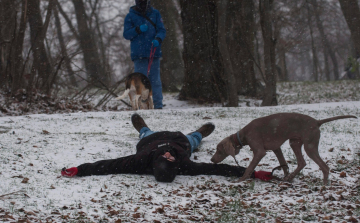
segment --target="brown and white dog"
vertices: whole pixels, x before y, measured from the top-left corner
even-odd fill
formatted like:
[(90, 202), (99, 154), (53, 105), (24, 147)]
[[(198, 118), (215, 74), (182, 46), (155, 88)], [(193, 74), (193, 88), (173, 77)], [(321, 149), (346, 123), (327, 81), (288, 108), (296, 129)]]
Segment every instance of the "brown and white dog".
[(133, 110), (144, 109), (154, 109), (152, 94), (152, 91), (150, 81), (147, 76), (142, 74), (143, 73), (134, 72), (136, 73), (129, 74), (126, 79), (125, 83), (126, 87), (124, 93), (120, 96), (114, 99), (119, 100), (123, 99), (127, 96), (129, 96), (131, 104)]

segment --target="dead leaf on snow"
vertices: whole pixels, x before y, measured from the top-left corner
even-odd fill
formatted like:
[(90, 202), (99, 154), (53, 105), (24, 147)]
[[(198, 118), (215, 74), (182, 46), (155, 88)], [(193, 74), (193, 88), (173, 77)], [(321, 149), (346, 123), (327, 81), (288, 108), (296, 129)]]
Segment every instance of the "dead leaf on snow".
[(152, 212), (154, 213), (158, 213), (163, 214), (165, 212), (163, 208), (158, 208), (154, 211)]
[(337, 163), (342, 164), (346, 164), (348, 162), (344, 160), (338, 160)]
[(50, 134), (50, 132), (46, 130), (42, 130), (42, 134)]
[(109, 213), (111, 216), (116, 215), (120, 214), (119, 213), (119, 211), (114, 210), (110, 210)]
[(14, 176), (10, 178), (25, 178), (21, 175), (17, 175), (19, 176)]
[(26, 214), (29, 215), (37, 216), (35, 213), (30, 211), (28, 212), (25, 211)]
[(346, 172), (341, 172), (340, 175), (341, 179), (342, 178), (346, 177)]
[(62, 214), (58, 211), (60, 210), (54, 210), (56, 211), (52, 211), (51, 214), (58, 215)]
[(29, 179), (30, 178), (24, 178), (21, 183), (28, 183)]
[(134, 219), (135, 218), (141, 218), (141, 214), (140, 213), (136, 213), (132, 215)]
[(358, 223), (359, 221), (355, 218), (352, 216), (348, 219), (349, 222)]
[(9, 218), (14, 220), (16, 219), (12, 216), (7, 214), (2, 217), (4, 218)]

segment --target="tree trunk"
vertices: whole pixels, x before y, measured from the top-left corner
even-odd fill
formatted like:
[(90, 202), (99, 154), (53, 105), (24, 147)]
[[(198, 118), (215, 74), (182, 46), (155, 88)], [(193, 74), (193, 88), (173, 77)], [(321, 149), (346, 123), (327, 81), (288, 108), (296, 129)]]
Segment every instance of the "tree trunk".
[(255, 55), (254, 54), (254, 40), (255, 34), (254, 29), (255, 25), (254, 18), (254, 14), (255, 6), (253, 1), (243, 0), (230, 0), (227, 9), (227, 23), (228, 43), (230, 56), (233, 65), (235, 80), (236, 78), (237, 93), (239, 94), (251, 96), (256, 96), (258, 92), (256, 90), (256, 80), (254, 66)]
[(221, 54), (223, 65), (224, 63), (225, 80), (227, 84), (228, 94), (228, 105), (226, 106), (233, 107), (238, 107), (238, 98), (236, 86), (236, 81), (234, 75), (234, 71), (233, 66), (230, 55), (227, 42), (226, 40), (228, 35), (226, 23), (227, 15), (226, 16), (227, 10), (228, 0), (218, 0), (218, 37), (218, 46)]
[(326, 48), (329, 55), (331, 59), (333, 64), (333, 69), (335, 81), (339, 79), (339, 72), (338, 65), (335, 53), (332, 48), (328, 39), (325, 33), (324, 28), (319, 15), (320, 13), (320, 12), (317, 1), (319, 0), (312, 0), (313, 4), (315, 13), (314, 13), (318, 29), (319, 29), (320, 34), (324, 47), (325, 48)]
[(277, 54), (279, 58), (279, 66), (281, 70), (281, 81), (289, 81), (288, 73), (287, 69), (286, 58), (286, 49), (282, 46), (278, 48)]
[(320, 81), (319, 80), (318, 70), (317, 69), (318, 65), (316, 49), (313, 36), (312, 20), (312, 18), (311, 20), (312, 14), (310, 10), (309, 2), (307, 2), (306, 5), (307, 5), (308, 17), (308, 23), (310, 32), (311, 40), (312, 55), (313, 63), (313, 75), (316, 82)]
[(16, 22), (16, 2), (13, 0), (4, 0), (0, 2), (0, 87), (9, 87), (10, 83), (13, 78), (10, 71), (12, 67), (16, 67), (17, 65), (12, 63), (11, 58), (12, 50), (13, 52), (12, 44), (15, 38), (17, 20)]
[(67, 15), (63, 10), (59, 2), (57, 1), (59, 0), (55, 0), (56, 5), (58, 10), (59, 10), (60, 14), (62, 15), (66, 22), (69, 27), (69, 28), (79, 42), (80, 42), (80, 38), (78, 33), (77, 32), (77, 31), (74, 26), (73, 26), (71, 21), (69, 17)]
[(87, 20), (88, 20), (84, 5), (83, 0), (72, 0), (75, 8), (75, 12), (77, 21), (80, 46), (83, 52), (84, 61), (86, 70), (89, 76), (88, 76), (91, 82), (96, 85), (101, 86), (101, 82), (106, 85), (109, 85), (110, 81), (105, 73), (103, 68), (101, 62), (97, 47), (94, 40), (93, 36), (93, 32), (89, 28)]
[(342, 11), (349, 28), (351, 33), (351, 38), (353, 42), (356, 52), (356, 57), (360, 59), (360, 11), (359, 6), (357, 0), (339, 0)]
[[(96, 28), (97, 35), (94, 35), (94, 39), (98, 45), (99, 47), (101, 62), (103, 69), (104, 75), (106, 75), (108, 80), (110, 80), (114, 79), (111, 70), (108, 57), (106, 53), (107, 47), (106, 47), (104, 42), (103, 33), (101, 29), (101, 22), (99, 18), (99, 10), (101, 10), (97, 8), (101, 7), (98, 0), (94, 1), (95, 2), (89, 1), (89, 3), (92, 11), (90, 21), (94, 16), (94, 31)], [(92, 23), (91, 21), (90, 24)]]
[(178, 26), (179, 15), (173, 1), (169, 0), (165, 1), (157, 0), (153, 0), (151, 4), (158, 10), (160, 11), (166, 30), (166, 37), (162, 44), (162, 51), (163, 55), (161, 63), (161, 76), (163, 91), (167, 91), (172, 92), (179, 91), (176, 85), (180, 84), (184, 77), (184, 64), (181, 55), (181, 50), (178, 41), (177, 37), (177, 33), (181, 32), (180, 28), (182, 28)]
[[(30, 28), (31, 43), (33, 54), (34, 60), (33, 62), (35, 66), (34, 67), (37, 71), (38, 76), (36, 82), (34, 82), (35, 72), (33, 72), (29, 82), (30, 84), (27, 89), (31, 92), (34, 87), (40, 87), (45, 88), (48, 81), (52, 74), (52, 66), (50, 63), (47, 53), (46, 53), (44, 41), (48, 24), (44, 24), (43, 24), (41, 15), (40, 6), (40, 2), (37, 0), (28, 0), (28, 20)], [(50, 0), (48, 6), (48, 12), (46, 22), (48, 23), (50, 18), (51, 9), (53, 1)]]
[(271, 4), (270, 0), (259, 0), (260, 22), (261, 26), (264, 45), (264, 54), (265, 76), (265, 83), (266, 85), (264, 93), (264, 97), (262, 102), (262, 106), (273, 106), (277, 105), (276, 90), (276, 75), (275, 52), (275, 41), (273, 37), (272, 31), (271, 14)]
[(24, 83), (23, 70), (24, 65), (23, 62), (23, 58), (22, 54), (24, 41), (26, 27), (27, 15), (27, 1), (22, 1), (21, 15), (19, 29), (16, 35), (15, 42), (14, 40), (13, 47), (14, 51), (13, 49), (12, 59), (11, 59), (15, 66), (12, 66), (11, 73), (13, 78), (12, 83), (11, 89), (12, 95), (14, 95), (18, 89), (22, 88)]
[(325, 77), (327, 81), (330, 81), (331, 80), (330, 73), (329, 65), (328, 56), (328, 50), (324, 47), (323, 46), (324, 62)]
[(68, 56), (66, 47), (65, 42), (63, 37), (61, 25), (58, 13), (57, 7), (54, 7), (54, 11), (55, 23), (58, 38), (61, 51), (61, 53), (64, 58), (66, 69), (68, 73), (69, 78), (71, 85), (76, 87), (78, 86), (76, 80), (74, 72), (72, 69), (71, 64), (70, 58)]
[(183, 57), (185, 68), (185, 73), (184, 84), (180, 92), (179, 99), (183, 100), (192, 99), (196, 99), (200, 102), (209, 102), (220, 101), (223, 103), (226, 96), (226, 85), (223, 79), (223, 70), (218, 48), (217, 23), (217, 11), (215, 2), (211, 0), (205, 2), (201, 1), (180, 0), (182, 12), (182, 19), (184, 38), (184, 48)]

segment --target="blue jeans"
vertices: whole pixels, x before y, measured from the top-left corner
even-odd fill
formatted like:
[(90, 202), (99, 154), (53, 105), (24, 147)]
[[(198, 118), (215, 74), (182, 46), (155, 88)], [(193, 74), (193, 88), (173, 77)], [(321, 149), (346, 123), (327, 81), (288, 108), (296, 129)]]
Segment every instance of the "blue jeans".
[[(151, 84), (153, 95), (154, 108), (156, 109), (164, 107), (162, 102), (163, 100), (162, 89), (162, 84), (160, 76), (160, 58), (154, 58), (151, 66), (148, 78), (149, 78)], [(141, 58), (143, 59), (138, 59), (134, 60), (135, 73), (136, 72), (138, 72), (143, 74), (147, 76), (147, 72), (149, 59), (147, 58)]]
[[(194, 150), (197, 149), (202, 139), (202, 135), (198, 132), (194, 132), (190, 134), (192, 135), (186, 135), (187, 139), (188, 139), (191, 147), (191, 152), (192, 154)], [(152, 131), (147, 127), (143, 127), (140, 131), (139, 138), (141, 139), (150, 135), (156, 132)]]

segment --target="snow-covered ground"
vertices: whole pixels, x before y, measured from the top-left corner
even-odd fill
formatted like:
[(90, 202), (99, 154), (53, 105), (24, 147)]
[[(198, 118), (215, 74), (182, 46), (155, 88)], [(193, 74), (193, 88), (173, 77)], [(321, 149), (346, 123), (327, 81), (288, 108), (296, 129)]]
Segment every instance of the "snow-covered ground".
[[(141, 175), (115, 175), (67, 178), (61, 177), (60, 172), (63, 167), (77, 166), (83, 163), (126, 156), (135, 153), (135, 147), (138, 141), (138, 133), (132, 126), (130, 119), (133, 112), (129, 111), (120, 112), (98, 112), (44, 115), (10, 116), (0, 117), (0, 220), (5, 222), (24, 221), (37, 222), (41, 221), (68, 222), (188, 222), (193, 221), (216, 222), (327, 222), (360, 221), (360, 192), (358, 179), (360, 175), (360, 119), (345, 119), (324, 124), (321, 128), (322, 133), (319, 150), (321, 156), (331, 169), (329, 184), (323, 187), (322, 182), (323, 175), (318, 166), (303, 152), (307, 165), (292, 183), (272, 181), (266, 182), (251, 179), (240, 183), (232, 183), (237, 179), (218, 176), (177, 176), (173, 183), (157, 183), (153, 176)], [(215, 131), (208, 137), (204, 139), (197, 152), (192, 155), (191, 159), (196, 162), (209, 162), (218, 142), (227, 136), (234, 133), (254, 119), (279, 112), (297, 112), (321, 119), (339, 115), (354, 115), (360, 118), (360, 101), (313, 104), (287, 105), (272, 107), (245, 107), (233, 108), (211, 107), (201, 108), (171, 98), (165, 100), (166, 107), (162, 110), (138, 111), (152, 130), (159, 131), (164, 130), (190, 132), (211, 120), (216, 126)], [(270, 151), (263, 159), (256, 169), (270, 171), (279, 164), (274, 154)], [(287, 141), (281, 148), (292, 172), (296, 167), (296, 159)], [(246, 167), (252, 158), (252, 153), (246, 145), (236, 157), (240, 164)], [(236, 165), (233, 159), (227, 158), (222, 163)]]

